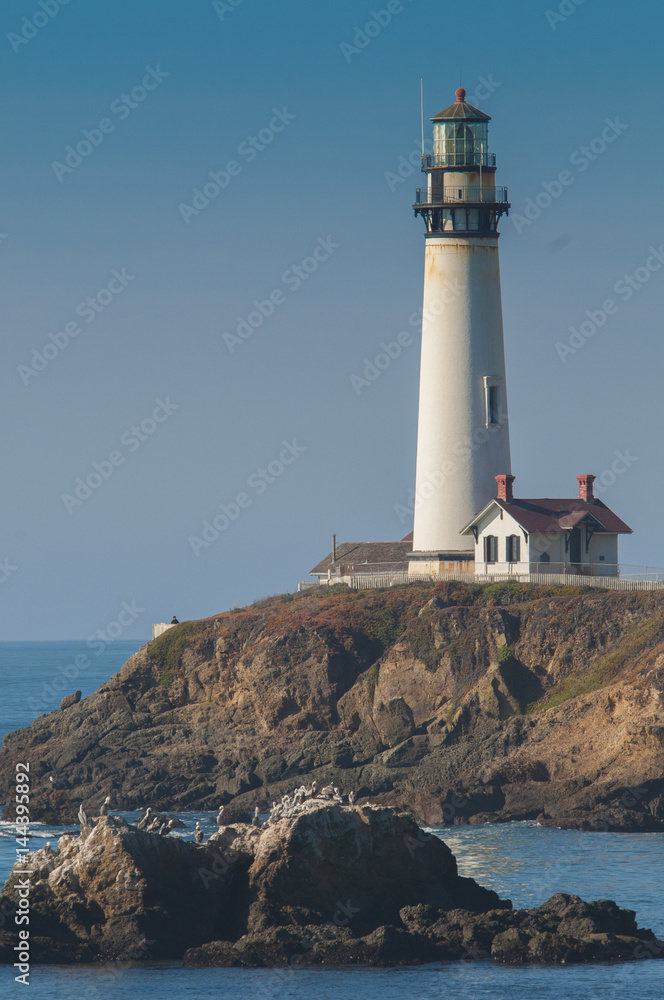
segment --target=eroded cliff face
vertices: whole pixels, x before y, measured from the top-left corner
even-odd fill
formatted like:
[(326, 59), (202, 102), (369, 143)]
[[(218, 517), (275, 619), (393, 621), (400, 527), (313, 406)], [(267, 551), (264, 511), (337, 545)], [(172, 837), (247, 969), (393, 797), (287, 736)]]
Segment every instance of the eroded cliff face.
[(606, 829), (664, 829), (664, 592), (600, 592), (573, 588), (496, 585), (470, 587), (450, 583), (359, 592), (336, 589), (273, 598), (202, 621), (183, 623), (142, 648), (107, 684), (79, 703), (40, 717), (30, 727), (7, 736), (0, 754), (0, 801), (8, 802), (15, 761), (31, 761), (33, 819), (72, 819), (81, 800), (91, 810), (110, 794), (114, 808), (216, 809), (222, 801), (238, 816), (283, 794), (306, 776), (413, 810), (424, 822), (435, 823), (533, 818), (549, 824)]

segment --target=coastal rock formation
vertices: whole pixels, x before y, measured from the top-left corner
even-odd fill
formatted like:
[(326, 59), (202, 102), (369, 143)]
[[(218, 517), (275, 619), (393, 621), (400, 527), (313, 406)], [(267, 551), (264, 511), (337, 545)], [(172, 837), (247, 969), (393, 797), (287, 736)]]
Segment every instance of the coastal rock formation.
[[(20, 907), (24, 868), (30, 868), (30, 942), (32, 962), (183, 958), (187, 965), (276, 965), (288, 963), (388, 964), (489, 957), (504, 963), (598, 961), (664, 956), (664, 946), (651, 932), (638, 929), (633, 914), (608, 901), (585, 903), (576, 896), (555, 896), (538, 909), (516, 912), (509, 901), (458, 874), (455, 857), (440, 839), (421, 830), (410, 816), (385, 807), (340, 805), (316, 800), (305, 803), (294, 814), (269, 821), (266, 825), (238, 824), (221, 828), (207, 843), (197, 844), (145, 832), (109, 815), (81, 828), (80, 836), (61, 836), (56, 853), (46, 846), (15, 867), (0, 897), (3, 914)], [(14, 962), (13, 935), (0, 931), (3, 961)]]
[[(210, 893), (199, 877), (199, 870), (213, 867), (214, 851), (176, 838), (143, 832), (113, 816), (100, 817), (92, 829), (83, 828), (80, 835), (64, 835), (59, 839), (57, 852), (44, 848), (27, 856), (26, 865), (16, 865), (2, 892), (3, 913), (18, 905), (22, 870), (30, 867), (30, 937), (33, 962), (89, 962), (95, 959), (126, 960), (145, 958), (169, 958), (182, 953), (182, 949), (206, 939), (213, 927), (218, 934), (228, 934), (233, 918), (223, 891), (231, 875), (224, 873), (217, 876), (217, 891)], [(11, 939), (4, 931), (3, 945)]]
[(15, 760), (32, 761), (31, 819), (73, 823), (80, 803), (93, 815), (107, 795), (117, 812), (151, 805), (158, 810), (215, 809), (225, 802), (228, 818), (243, 818), (257, 806), (263, 808), (302, 780), (333, 783), (359, 796), (409, 809), (426, 824), (438, 824), (531, 819), (547, 825), (606, 830), (664, 830), (664, 592), (607, 592), (578, 587), (538, 587), (533, 585), (437, 583), (358, 592), (322, 587), (306, 593), (271, 598), (206, 620), (179, 624), (145, 646), (96, 692), (64, 711), (49, 711), (25, 729), (7, 735), (0, 753), (0, 802), (11, 802)]
[(77, 690), (77, 691), (70, 695), (66, 696), (61, 700), (60, 709), (64, 710), (76, 704), (81, 700), (82, 694), (81, 690)]

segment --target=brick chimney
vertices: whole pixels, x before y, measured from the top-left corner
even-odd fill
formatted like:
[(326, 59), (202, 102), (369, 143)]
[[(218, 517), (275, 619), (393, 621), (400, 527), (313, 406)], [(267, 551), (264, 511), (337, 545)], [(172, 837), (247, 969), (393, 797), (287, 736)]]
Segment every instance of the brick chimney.
[(503, 474), (495, 477), (498, 489), (497, 496), (498, 499), (509, 503), (513, 501), (513, 484), (515, 477), (509, 474)]
[(579, 489), (578, 498), (587, 502), (591, 502), (595, 500), (593, 486), (596, 476), (589, 474), (583, 474), (576, 477), (579, 484)]

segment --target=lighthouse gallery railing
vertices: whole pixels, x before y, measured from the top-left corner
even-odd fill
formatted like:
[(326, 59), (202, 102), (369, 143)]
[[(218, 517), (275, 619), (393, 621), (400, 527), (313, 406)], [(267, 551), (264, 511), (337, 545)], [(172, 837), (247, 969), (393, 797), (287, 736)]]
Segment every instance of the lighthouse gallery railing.
[(424, 154), (422, 157), (422, 169), (437, 167), (464, 166), (481, 166), (496, 167), (496, 154), (489, 152), (482, 152), (478, 149), (474, 151), (466, 150), (464, 152), (436, 154)]
[(507, 187), (502, 186), (490, 187), (446, 187), (429, 195), (427, 188), (416, 188), (416, 204), (429, 205), (437, 205), (471, 203), (485, 204), (490, 203), (508, 203)]

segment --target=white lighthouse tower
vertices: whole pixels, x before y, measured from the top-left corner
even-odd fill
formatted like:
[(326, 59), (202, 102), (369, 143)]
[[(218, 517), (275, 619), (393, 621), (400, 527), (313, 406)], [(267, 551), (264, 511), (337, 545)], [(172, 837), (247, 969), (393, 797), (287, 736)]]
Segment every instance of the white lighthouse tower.
[(467, 103), (465, 89), (457, 89), (455, 102), (431, 119), (434, 123), (434, 153), (422, 157), (427, 186), (418, 190), (413, 210), (425, 220), (425, 264), (413, 551), (409, 564), (411, 573), (472, 569), (474, 552), (460, 532), (495, 495), (495, 475), (511, 473), (497, 228), (501, 215), (508, 212), (507, 188), (496, 186), (495, 155), (488, 152), (488, 115)]

